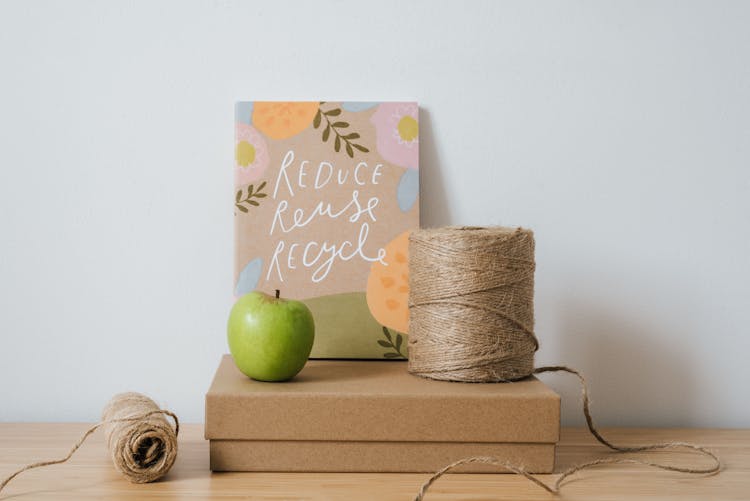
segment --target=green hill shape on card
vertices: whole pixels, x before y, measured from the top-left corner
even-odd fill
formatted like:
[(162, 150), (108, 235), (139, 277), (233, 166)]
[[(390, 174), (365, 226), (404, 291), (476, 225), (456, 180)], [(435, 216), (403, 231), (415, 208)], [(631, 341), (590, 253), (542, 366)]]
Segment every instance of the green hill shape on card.
[(392, 330), (386, 329), (373, 318), (367, 304), (365, 292), (353, 292), (318, 297), (302, 300), (310, 309), (315, 320), (316, 332), (311, 358), (401, 359), (397, 352), (407, 355), (407, 336)]

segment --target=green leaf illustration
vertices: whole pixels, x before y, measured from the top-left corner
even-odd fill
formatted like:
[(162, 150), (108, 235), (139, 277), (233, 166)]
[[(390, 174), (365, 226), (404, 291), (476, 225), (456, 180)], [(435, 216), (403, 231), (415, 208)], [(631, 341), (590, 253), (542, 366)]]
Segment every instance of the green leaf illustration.
[(246, 194), (243, 194), (243, 190), (237, 191), (235, 197), (235, 207), (243, 213), (249, 213), (249, 206), (254, 207), (258, 207), (261, 203), (254, 199), (260, 199), (264, 198), (268, 195), (262, 192), (267, 183), (264, 180), (258, 187), (256, 191), (253, 184), (252, 184), (247, 187)]
[[(326, 125), (322, 135), (322, 141), (327, 142), (330, 136), (331, 130), (336, 136), (334, 143), (334, 151), (339, 153), (343, 142), (346, 153), (350, 158), (354, 158), (355, 153), (355, 149), (364, 153), (368, 153), (369, 149), (361, 145), (350, 142), (360, 138), (360, 134), (356, 132), (352, 132), (348, 134), (341, 134), (340, 129), (350, 128), (350, 123), (342, 120), (331, 122), (330, 117), (339, 117), (342, 113), (341, 108), (334, 108), (327, 110), (318, 109), (313, 122), (314, 128), (318, 129), (322, 124), (322, 120), (325, 119)], [(326, 102), (320, 102), (321, 107)]]
[(392, 338), (390, 333), (386, 327), (384, 326), (383, 325), (382, 329), (385, 336), (388, 340), (388, 341), (392, 341)]
[(401, 347), (403, 343), (403, 336), (398, 332), (396, 336), (396, 342), (394, 345), (392, 335), (384, 325), (382, 328), (384, 336), (388, 340), (380, 339), (376, 341), (381, 347), (393, 349), (395, 351), (383, 353), (383, 357), (388, 359), (405, 358), (407, 357), (401, 352)]

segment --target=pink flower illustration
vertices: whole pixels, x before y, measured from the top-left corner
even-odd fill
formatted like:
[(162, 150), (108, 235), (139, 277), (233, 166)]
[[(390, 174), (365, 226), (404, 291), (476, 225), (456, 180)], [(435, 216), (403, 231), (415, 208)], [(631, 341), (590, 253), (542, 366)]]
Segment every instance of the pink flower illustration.
[(386, 161), (402, 167), (417, 169), (419, 157), (418, 118), (418, 107), (416, 103), (384, 103), (379, 105), (377, 109), (370, 119), (375, 126), (377, 139), (377, 150)]
[(260, 178), (266, 169), (269, 163), (269, 155), (267, 146), (265, 141), (261, 134), (252, 126), (242, 123), (236, 123), (235, 170), (235, 185), (238, 187), (246, 185)]

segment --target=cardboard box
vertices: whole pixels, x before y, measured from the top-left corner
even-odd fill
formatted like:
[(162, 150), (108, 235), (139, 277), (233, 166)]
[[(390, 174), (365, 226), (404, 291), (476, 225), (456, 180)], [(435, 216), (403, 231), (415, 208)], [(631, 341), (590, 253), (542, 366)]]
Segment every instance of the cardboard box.
[[(323, 472), (411, 472), (430, 473), (460, 458), (474, 456), (495, 456), (519, 465), (523, 464), (529, 470), (536, 473), (553, 472), (555, 444), (470, 443), (458, 442), (388, 442), (334, 441), (259, 441), (237, 440), (210, 440), (210, 462), (212, 471)], [(502, 469), (487, 465), (469, 465), (455, 470), (466, 472), (498, 472)]]
[[(522, 464), (532, 472), (551, 472), (554, 466), (554, 449), (559, 437), (560, 397), (534, 377), (515, 383), (476, 384), (435, 381), (410, 375), (403, 361), (312, 360), (292, 382), (266, 383), (251, 380), (238, 371), (229, 355), (222, 360), (206, 398), (205, 437), (210, 440), (212, 471), (294, 471), (423, 472), (432, 471), (451, 461), (470, 455), (493, 455)], [(494, 466), (466, 465), (462, 471), (500, 471)]]

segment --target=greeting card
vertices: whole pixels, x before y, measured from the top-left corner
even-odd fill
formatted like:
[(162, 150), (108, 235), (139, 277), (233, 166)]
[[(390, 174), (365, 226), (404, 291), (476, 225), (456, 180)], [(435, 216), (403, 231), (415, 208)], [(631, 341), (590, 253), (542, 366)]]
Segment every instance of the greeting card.
[(235, 131), (235, 297), (257, 289), (271, 294), (278, 289), (283, 297), (303, 300), (314, 314), (316, 329), (312, 358), (348, 358), (405, 359), (408, 324), (408, 231), (419, 226), (419, 119), (417, 102), (240, 102), (236, 104)]

